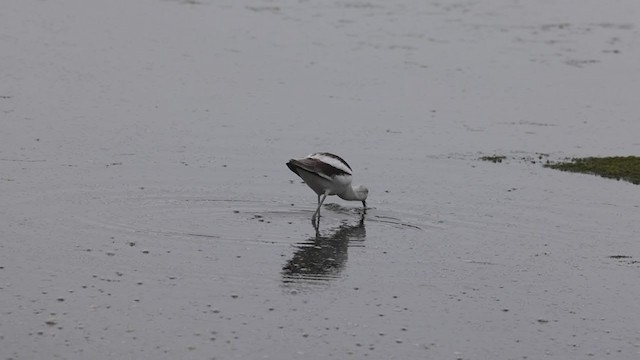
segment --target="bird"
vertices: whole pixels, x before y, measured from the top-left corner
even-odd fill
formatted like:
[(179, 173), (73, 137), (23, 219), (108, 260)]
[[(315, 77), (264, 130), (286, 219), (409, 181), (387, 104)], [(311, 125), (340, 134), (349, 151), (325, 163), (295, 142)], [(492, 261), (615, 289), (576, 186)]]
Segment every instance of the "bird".
[(338, 156), (327, 152), (318, 152), (299, 159), (291, 159), (286, 164), (289, 169), (301, 178), (318, 196), (318, 206), (312, 218), (320, 217), (320, 208), (328, 195), (336, 195), (345, 200), (352, 201), (361, 201), (366, 212), (366, 201), (368, 194), (368, 190), (364, 185), (352, 186), (352, 169), (345, 160)]

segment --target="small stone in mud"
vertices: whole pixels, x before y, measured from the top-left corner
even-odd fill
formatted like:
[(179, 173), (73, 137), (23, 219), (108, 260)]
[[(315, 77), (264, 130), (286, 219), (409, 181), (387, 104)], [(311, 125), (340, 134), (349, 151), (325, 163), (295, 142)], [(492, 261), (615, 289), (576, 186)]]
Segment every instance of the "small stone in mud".
[(150, 251), (148, 250), (142, 250), (142, 253), (145, 254), (149, 254)]
[(45, 323), (46, 325), (53, 326), (57, 324), (57, 322), (55, 318), (52, 317), (48, 319), (47, 320)]
[(240, 212), (239, 210), (233, 210), (233, 213), (237, 213), (236, 214)]
[(62, 302), (66, 301), (65, 300), (64, 298), (60, 297), (61, 298), (57, 298), (57, 301)]
[(230, 296), (234, 299), (237, 299), (238, 297), (238, 295), (237, 294), (233, 294)]
[(131, 241), (127, 244), (131, 247), (133, 247), (137, 244), (133, 241)]

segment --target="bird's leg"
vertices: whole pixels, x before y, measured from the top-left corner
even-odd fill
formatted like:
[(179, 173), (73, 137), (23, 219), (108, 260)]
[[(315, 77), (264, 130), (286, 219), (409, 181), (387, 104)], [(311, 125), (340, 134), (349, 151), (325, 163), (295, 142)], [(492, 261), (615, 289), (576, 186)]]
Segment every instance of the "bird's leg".
[(318, 215), (318, 210), (320, 206), (320, 200), (321, 196), (320, 194), (316, 195), (318, 196), (318, 208), (314, 213), (312, 217), (312, 221), (315, 223), (316, 216)]
[(318, 206), (317, 213), (318, 211), (318, 217), (320, 217), (320, 209), (328, 194), (326, 193), (324, 194), (323, 194), (322, 198)]
[(324, 195), (318, 195), (318, 205), (317, 209), (312, 218), (314, 218), (317, 216), (319, 219), (320, 215), (320, 211), (321, 207), (327, 196), (327, 193), (322, 194)]

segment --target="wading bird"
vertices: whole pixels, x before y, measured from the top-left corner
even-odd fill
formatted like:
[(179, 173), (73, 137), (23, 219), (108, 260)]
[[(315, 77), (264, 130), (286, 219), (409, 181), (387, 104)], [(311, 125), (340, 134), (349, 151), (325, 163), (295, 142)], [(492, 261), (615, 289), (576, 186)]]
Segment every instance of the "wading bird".
[(304, 158), (298, 159), (292, 159), (286, 163), (289, 169), (298, 175), (311, 189), (315, 191), (318, 197), (318, 207), (312, 218), (313, 219), (320, 216), (320, 210), (321, 206), (328, 195), (337, 195), (344, 200), (355, 201), (361, 201), (366, 211), (366, 200), (368, 193), (368, 189), (361, 185), (352, 187), (351, 183), (352, 179), (352, 170), (345, 160), (338, 156), (330, 153), (313, 153)]

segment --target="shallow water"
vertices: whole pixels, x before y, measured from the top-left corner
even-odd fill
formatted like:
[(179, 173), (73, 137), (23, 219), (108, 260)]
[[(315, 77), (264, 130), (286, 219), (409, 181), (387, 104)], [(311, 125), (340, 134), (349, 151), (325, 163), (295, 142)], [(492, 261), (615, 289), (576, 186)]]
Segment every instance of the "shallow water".
[[(640, 77), (637, 2), (574, 1), (522, 4), (510, 1), (450, 3), (411, 1), (388, 2), (220, 1), (51, 1), (6, 1), (0, 16), (3, 50), (0, 77), (0, 300), (0, 355), (3, 359), (210, 358), (532, 359), (635, 358), (640, 353), (639, 200), (637, 185), (542, 168), (540, 161), (568, 156), (636, 154), (640, 148), (637, 96)], [(369, 209), (332, 197), (327, 200), (318, 229), (310, 222), (317, 196), (284, 166), (287, 160), (317, 151), (332, 151), (344, 157), (354, 169), (355, 181), (370, 187)], [(497, 164), (477, 160), (482, 155), (505, 154), (510, 160)]]

